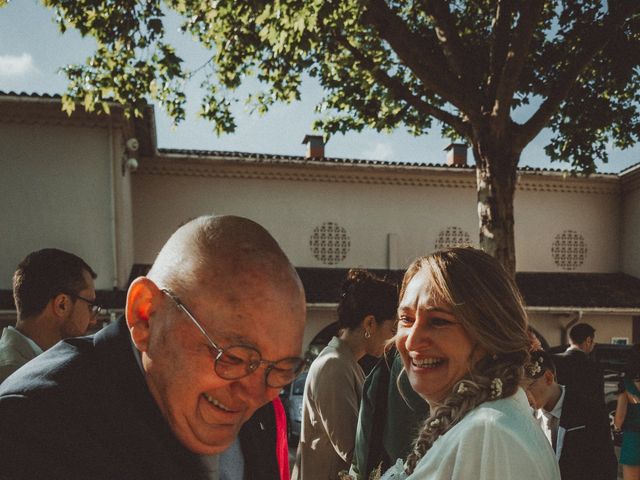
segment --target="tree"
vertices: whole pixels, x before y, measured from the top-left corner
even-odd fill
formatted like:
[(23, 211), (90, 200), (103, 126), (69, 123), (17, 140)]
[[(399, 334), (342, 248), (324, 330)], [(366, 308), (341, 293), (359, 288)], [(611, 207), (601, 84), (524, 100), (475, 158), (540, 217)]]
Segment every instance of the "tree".
[[(640, 138), (639, 92), (640, 78), (640, 2), (636, 0), (404, 0), (167, 0), (164, 8), (158, 0), (43, 0), (45, 4), (56, 8), (61, 29), (72, 26), (97, 39), (98, 49), (85, 65), (65, 68), (71, 82), (64, 103), (69, 112), (78, 100), (90, 109), (107, 110), (107, 100), (115, 99), (136, 113), (147, 98), (159, 101), (177, 122), (184, 118), (183, 83), (191, 76), (164, 37), (163, 8), (173, 9), (185, 18), (182, 28), (213, 52), (205, 67), (201, 115), (213, 121), (219, 134), (236, 128), (230, 108), (237, 88), (247, 76), (256, 76), (263, 88), (246, 99), (258, 111), (266, 111), (274, 102), (298, 100), (304, 74), (317, 78), (326, 94), (317, 110), (322, 114), (316, 125), (328, 135), (369, 126), (381, 131), (404, 126), (417, 135), (427, 132), (435, 119), (445, 135), (471, 143), (476, 167), (481, 247), (501, 261), (509, 271), (515, 272), (514, 220), (513, 207), (517, 167), (522, 150), (547, 125), (555, 132), (546, 152), (554, 160), (570, 161), (573, 169), (592, 174), (597, 160), (607, 161), (606, 145), (611, 141), (618, 148), (630, 147)], [(518, 124), (512, 117), (523, 108), (530, 116)]]

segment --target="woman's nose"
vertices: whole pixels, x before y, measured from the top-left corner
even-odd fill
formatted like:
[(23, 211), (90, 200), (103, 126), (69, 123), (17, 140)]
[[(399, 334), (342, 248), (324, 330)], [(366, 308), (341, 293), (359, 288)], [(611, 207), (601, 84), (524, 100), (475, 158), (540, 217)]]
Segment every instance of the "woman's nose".
[(407, 334), (406, 341), (406, 346), (408, 350), (413, 350), (425, 345), (428, 345), (431, 341), (431, 335), (430, 330), (425, 319), (416, 319)]

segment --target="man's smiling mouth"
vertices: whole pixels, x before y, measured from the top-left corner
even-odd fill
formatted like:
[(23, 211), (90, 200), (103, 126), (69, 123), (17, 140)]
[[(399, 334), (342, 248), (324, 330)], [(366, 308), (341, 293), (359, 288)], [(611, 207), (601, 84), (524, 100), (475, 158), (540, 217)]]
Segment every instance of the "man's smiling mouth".
[(203, 392), (203, 396), (208, 402), (224, 411), (232, 413), (235, 411), (226, 406), (220, 402), (216, 399), (212, 397), (208, 394)]

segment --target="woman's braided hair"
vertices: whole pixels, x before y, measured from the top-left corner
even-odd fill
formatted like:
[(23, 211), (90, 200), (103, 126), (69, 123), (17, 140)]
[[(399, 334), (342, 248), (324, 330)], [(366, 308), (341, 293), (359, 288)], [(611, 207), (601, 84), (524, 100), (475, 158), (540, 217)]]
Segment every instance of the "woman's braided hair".
[(529, 339), (527, 333), (528, 323), (521, 296), (512, 278), (493, 257), (479, 250), (467, 247), (442, 250), (416, 260), (408, 269), (403, 279), (401, 299), (407, 285), (418, 271), (428, 271), (427, 287), (432, 301), (448, 305), (475, 345), (474, 350), (481, 348), (487, 354), (469, 367), (468, 373), (455, 384), (451, 392), (438, 405), (431, 405), (430, 416), (425, 420), (405, 465), (407, 473), (412, 473), (418, 462), (438, 438), (454, 426), (470, 411), (483, 402), (511, 396), (515, 393), (523, 377), (523, 368), (528, 360)]

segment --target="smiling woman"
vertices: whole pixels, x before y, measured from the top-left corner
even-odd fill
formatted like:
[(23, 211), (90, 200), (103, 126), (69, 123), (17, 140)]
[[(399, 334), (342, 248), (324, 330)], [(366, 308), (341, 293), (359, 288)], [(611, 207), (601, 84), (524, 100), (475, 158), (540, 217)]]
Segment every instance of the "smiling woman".
[(403, 281), (398, 316), (399, 321), (396, 344), (412, 388), (430, 404), (431, 414), (424, 424), (404, 465), (400, 462), (384, 475), (385, 479), (407, 478), (437, 480), (468, 479), (522, 478), (522, 472), (527, 472), (526, 478), (551, 480), (560, 478), (557, 464), (550, 446), (534, 421), (524, 392), (520, 387), (530, 342), (527, 333), (527, 319), (520, 295), (513, 281), (496, 260), (481, 251), (471, 248), (455, 248), (437, 252), (417, 260), (408, 268)]

